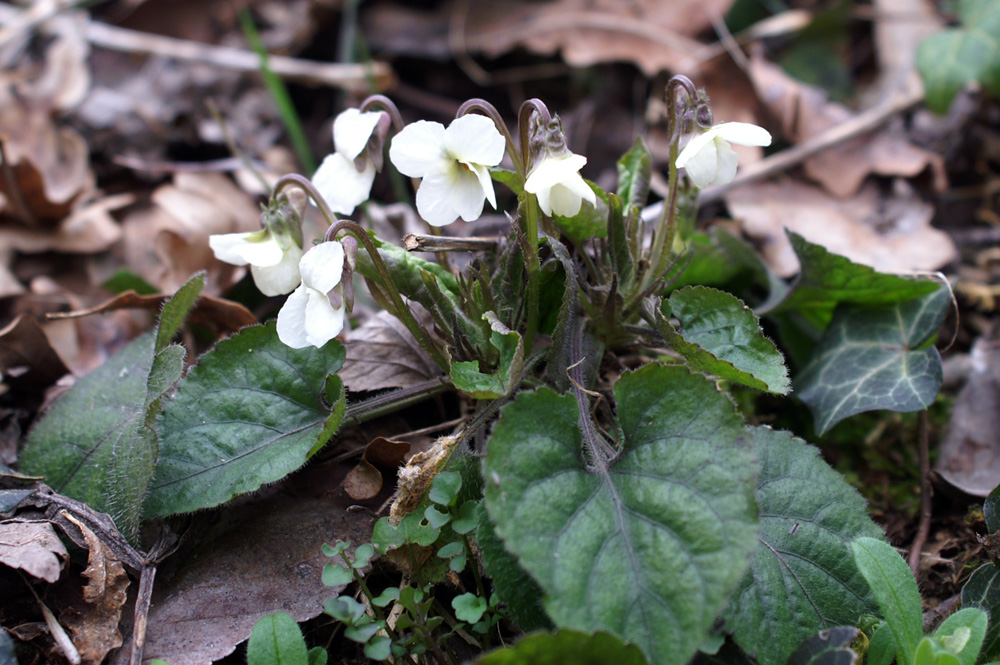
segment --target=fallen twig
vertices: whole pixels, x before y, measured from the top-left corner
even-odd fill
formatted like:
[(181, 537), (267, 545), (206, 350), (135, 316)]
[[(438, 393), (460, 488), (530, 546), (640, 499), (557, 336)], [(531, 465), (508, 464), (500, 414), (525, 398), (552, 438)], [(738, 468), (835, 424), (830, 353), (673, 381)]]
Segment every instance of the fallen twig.
[(914, 576), (918, 576), (922, 551), (929, 534), (932, 511), (931, 501), (932, 489), (930, 479), (929, 448), (929, 416), (925, 409), (920, 413), (918, 438), (919, 456), (920, 490), (920, 513), (917, 533), (911, 546), (908, 562)]

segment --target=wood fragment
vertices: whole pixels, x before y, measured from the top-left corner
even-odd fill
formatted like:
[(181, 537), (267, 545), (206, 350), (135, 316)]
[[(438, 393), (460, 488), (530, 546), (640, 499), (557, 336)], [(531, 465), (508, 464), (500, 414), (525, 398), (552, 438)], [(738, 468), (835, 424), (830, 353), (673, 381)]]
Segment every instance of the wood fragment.
[(431, 236), (411, 233), (403, 237), (402, 241), (405, 249), (411, 252), (436, 252), (493, 250), (499, 242), (499, 238), (491, 237), (467, 237)]

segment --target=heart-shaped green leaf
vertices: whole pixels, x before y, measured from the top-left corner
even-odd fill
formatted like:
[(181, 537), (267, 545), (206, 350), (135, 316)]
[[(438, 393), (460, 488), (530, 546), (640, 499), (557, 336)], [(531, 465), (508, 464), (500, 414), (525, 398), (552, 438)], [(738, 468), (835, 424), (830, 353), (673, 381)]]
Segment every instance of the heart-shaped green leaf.
[(734, 593), (725, 616), (727, 628), (742, 649), (764, 663), (784, 663), (805, 639), (821, 630), (856, 622), (861, 613), (878, 614), (878, 607), (865, 580), (849, 555), (849, 543), (859, 536), (881, 536), (881, 531), (868, 517), (863, 497), (821, 458), (817, 449), (787, 433), (760, 427), (751, 430), (760, 469), (754, 494), (760, 513), (760, 543), (751, 560), (751, 566)]
[(747, 437), (729, 399), (716, 390), (714, 383), (683, 368), (651, 365), (622, 377), (614, 388), (622, 440), (612, 460), (589, 439), (585, 448), (579, 424), (580, 413), (574, 395), (560, 396), (547, 389), (523, 394), (505, 408), (489, 442), (485, 467), (487, 508), (504, 543), (547, 594), (544, 607), (556, 625), (586, 631), (605, 630), (640, 646), (654, 663), (685, 664), (704, 639), (731, 588), (739, 579), (755, 544), (756, 515), (751, 493), (754, 464)]
[(266, 325), (247, 328), (203, 356), (182, 382), (156, 424), (161, 438), (160, 455), (145, 507), (146, 517), (171, 515), (216, 506), (239, 495), (259, 489), (264, 484), (276, 481), (299, 468), (336, 432), (346, 405), (337, 377), (326, 378), (340, 368), (344, 358), (344, 348), (334, 339), (322, 348), (292, 349), (279, 342), (273, 321)]

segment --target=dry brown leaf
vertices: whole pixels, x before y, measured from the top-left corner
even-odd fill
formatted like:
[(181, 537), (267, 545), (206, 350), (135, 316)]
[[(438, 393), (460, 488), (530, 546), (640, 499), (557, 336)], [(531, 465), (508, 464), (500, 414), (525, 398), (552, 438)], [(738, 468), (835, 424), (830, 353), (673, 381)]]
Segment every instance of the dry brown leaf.
[(879, 74), (878, 78), (867, 95), (870, 102), (881, 102), (889, 98), (894, 92), (922, 86), (922, 82), (916, 70), (916, 53), (919, 46), (926, 38), (942, 30), (944, 25), (935, 8), (935, 4), (929, 0), (874, 0), (872, 7), (876, 16), (873, 35)]
[(129, 581), (123, 565), (85, 524), (63, 510), (63, 515), (80, 529), (89, 551), (88, 565), (82, 575), (89, 581), (83, 588), (83, 606), (67, 608), (62, 615), (63, 621), (73, 633), (73, 642), (84, 663), (98, 664), (102, 662), (109, 651), (122, 645), (123, 639), (119, 628), (123, 607), (126, 601)]
[(980, 337), (973, 345), (970, 355), (970, 371), (967, 381), (957, 396), (949, 425), (938, 455), (936, 470), (947, 482), (969, 494), (985, 497), (1000, 483), (1000, 344), (998, 340), (998, 331), (994, 326), (994, 332)]
[(60, 355), (56, 352), (39, 323), (29, 316), (21, 315), (7, 326), (0, 330), (0, 373), (4, 382), (11, 387), (29, 394), (39, 394), (69, 372)]
[[(356, 392), (385, 390), (391, 388), (403, 388), (418, 384), (441, 375), (441, 370), (423, 350), (402, 323), (385, 311), (381, 311), (345, 336), (346, 358), (344, 365), (338, 373), (348, 390)], [(425, 316), (422, 323), (430, 324), (430, 316), (423, 312)]]
[(132, 194), (121, 194), (103, 198), (82, 206), (56, 225), (50, 230), (27, 229), (20, 226), (7, 226), (0, 229), (0, 244), (25, 253), (37, 253), (51, 251), (88, 254), (103, 251), (109, 248), (122, 237), (122, 231), (120, 226), (111, 215), (111, 211), (130, 205), (135, 199)]
[(780, 276), (789, 277), (799, 272), (798, 261), (784, 230), (789, 229), (835, 253), (886, 272), (933, 271), (954, 259), (956, 250), (949, 236), (930, 226), (934, 207), (922, 201), (900, 180), (903, 191), (887, 198), (871, 183), (852, 197), (845, 199), (836, 198), (816, 187), (801, 183), (788, 181), (780, 183), (766, 183), (733, 191), (725, 197), (731, 214), (740, 221), (744, 232), (761, 246), (765, 260)]
[(382, 470), (394, 472), (402, 464), (411, 447), (409, 442), (389, 439), (382, 437), (377, 437), (366, 445), (362, 459), (355, 468), (350, 471), (345, 479), (343, 486), (344, 491), (352, 498), (359, 501), (368, 500), (376, 497), (383, 487), (383, 477)]
[(259, 230), (260, 211), (248, 195), (240, 190), (225, 175), (214, 173), (177, 173), (173, 183), (159, 187), (152, 195), (153, 206), (131, 212), (123, 221), (125, 237), (124, 249), (126, 264), (133, 271), (165, 292), (173, 292), (187, 281), (194, 272), (207, 269), (206, 291), (218, 293), (229, 285), (244, 272), (216, 260), (208, 244), (208, 235)]
[(37, 578), (53, 583), (58, 580), (61, 570), (61, 561), (68, 558), (67, 550), (48, 521), (30, 521), (8, 520), (0, 523), (0, 563), (15, 569), (19, 569)]
[[(223, 510), (208, 534), (197, 540), (197, 556), (174, 555), (157, 574), (157, 583), (148, 622), (144, 659), (162, 658), (172, 665), (207, 665), (231, 653), (237, 645), (247, 639), (254, 624), (261, 616), (281, 610), (289, 613), (299, 622), (320, 615), (324, 599), (337, 595), (343, 588), (325, 587), (321, 582), (322, 567), (331, 560), (322, 554), (321, 545), (343, 539), (358, 543), (370, 539), (372, 518), (365, 511), (347, 511), (352, 501), (346, 497), (321, 498), (281, 495)], [(318, 470), (324, 482), (329, 482), (329, 469)], [(302, 474), (297, 476), (296, 490), (301, 490), (305, 480)]]
[[(867, 175), (914, 177), (930, 167), (933, 174), (935, 187), (942, 191), (947, 185), (943, 162), (940, 156), (917, 147), (909, 142), (898, 126), (891, 124), (872, 133), (849, 140), (806, 159), (803, 165), (808, 176), (837, 196), (846, 197), (856, 194)], [(756, 55), (751, 61), (748, 71), (761, 101), (776, 117), (781, 124), (783, 137), (794, 143), (801, 143), (828, 129), (851, 120), (856, 114), (841, 104), (829, 101), (824, 91), (791, 78), (778, 66)]]
[(378, 4), (363, 15), (363, 25), (371, 46), (380, 51), (447, 58), (456, 50), (496, 57), (519, 47), (547, 55), (560, 51), (566, 63), (582, 67), (604, 62), (623, 61), (633, 62), (650, 78), (662, 71), (693, 72), (699, 63), (698, 55), (704, 45), (693, 37), (711, 26), (713, 17), (724, 17), (732, 0), (630, 0), (559, 0), (548, 2), (532, 2), (528, 0), (494, 0), (477, 2), (459, 0), (431, 13), (390, 3)]

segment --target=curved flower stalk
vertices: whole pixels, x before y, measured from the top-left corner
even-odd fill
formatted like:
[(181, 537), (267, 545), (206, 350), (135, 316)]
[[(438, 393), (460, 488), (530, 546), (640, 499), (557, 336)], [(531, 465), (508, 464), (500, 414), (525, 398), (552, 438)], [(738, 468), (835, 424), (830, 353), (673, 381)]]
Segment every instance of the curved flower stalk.
[(706, 131), (693, 137), (677, 157), (676, 164), (677, 168), (684, 168), (688, 176), (697, 187), (704, 188), (712, 184), (721, 185), (731, 182), (735, 177), (739, 158), (729, 143), (748, 146), (768, 146), (771, 142), (771, 135), (763, 128), (749, 123), (729, 122), (715, 125)]
[(364, 112), (351, 107), (339, 114), (333, 124), (334, 152), (326, 157), (312, 177), (312, 182), (335, 213), (351, 214), (358, 205), (369, 198), (370, 191), (377, 171), (381, 170), (382, 160), (382, 150), (390, 125), (390, 116), (382, 111)]
[(288, 298), (277, 316), (277, 335), (283, 343), (293, 348), (303, 348), (309, 346), (321, 347), (342, 331), (346, 315), (347, 303), (345, 296), (344, 268), (347, 257), (344, 246), (338, 241), (328, 241), (315, 246), (303, 255), (298, 266), (301, 276), (301, 284)]
[(496, 200), (489, 168), (499, 165), (505, 152), (506, 142), (490, 118), (477, 115), (466, 115), (455, 119), (447, 128), (437, 122), (419, 121), (406, 126), (392, 141), (389, 152), (389, 158), (400, 172), (410, 177), (423, 178), (415, 198), (417, 210), (423, 219), (433, 226), (445, 226), (459, 217), (466, 221), (473, 221), (481, 216), (486, 200), (496, 209)]
[(266, 296), (276, 296), (291, 292), (300, 282), (298, 263), (303, 256), (301, 218), (284, 197), (267, 209), (262, 216), (264, 228), (256, 232), (210, 235), (209, 244), (217, 259), (238, 266), (250, 265), (253, 278), (258, 288)]

